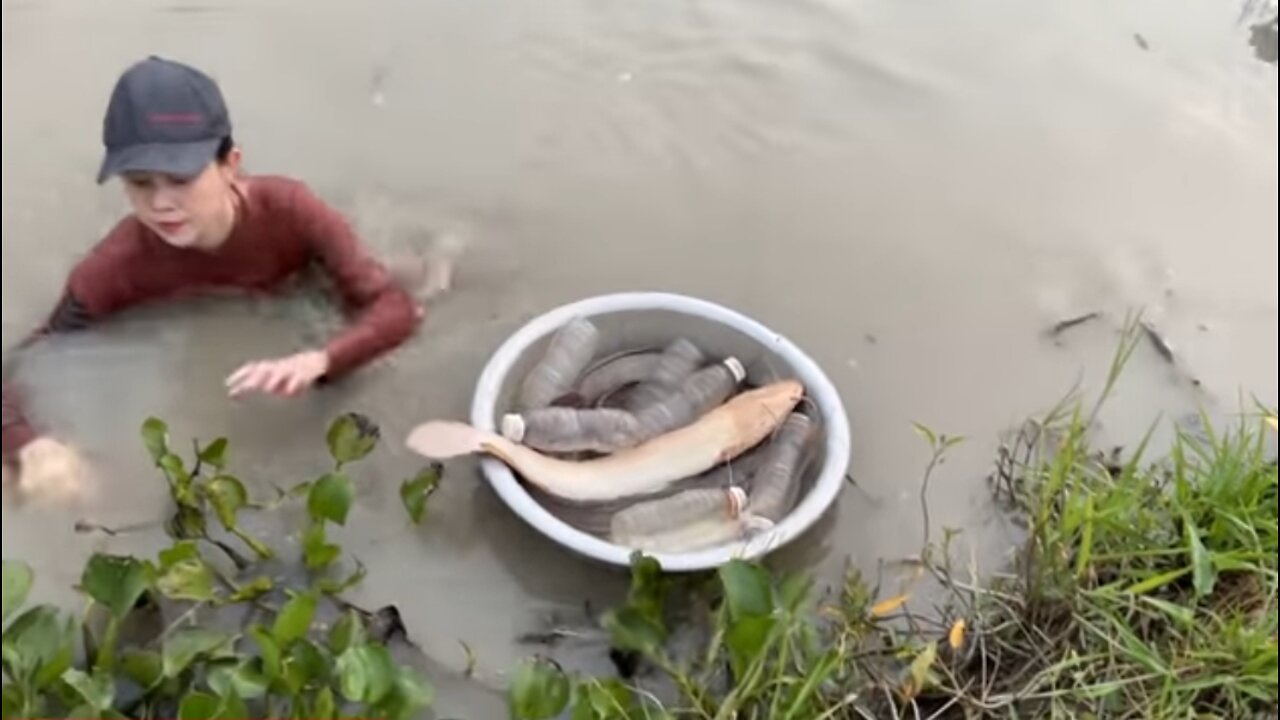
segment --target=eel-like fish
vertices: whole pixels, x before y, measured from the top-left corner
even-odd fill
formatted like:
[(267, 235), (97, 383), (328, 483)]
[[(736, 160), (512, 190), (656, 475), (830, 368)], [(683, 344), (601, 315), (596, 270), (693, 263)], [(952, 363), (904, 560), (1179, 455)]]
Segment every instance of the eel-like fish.
[(683, 479), (697, 475), (740, 455), (764, 440), (785, 420), (804, 395), (804, 386), (797, 380), (787, 378), (738, 395), (688, 425), (610, 455), (577, 462), (555, 459), (491, 432), (483, 431), (463, 422), (433, 421), (421, 424), (410, 432), (405, 443), (411, 450), (426, 457), (439, 460), (470, 454), (485, 454), (500, 459), (529, 482), (551, 494), (570, 501), (598, 501), (653, 493)]

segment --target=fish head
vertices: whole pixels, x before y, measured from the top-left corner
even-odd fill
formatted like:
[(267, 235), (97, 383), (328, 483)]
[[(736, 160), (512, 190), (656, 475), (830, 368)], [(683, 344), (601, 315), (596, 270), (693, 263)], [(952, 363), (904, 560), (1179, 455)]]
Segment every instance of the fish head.
[(784, 423), (804, 396), (805, 390), (801, 382), (794, 379), (785, 379), (769, 383), (740, 394), (735, 400), (740, 400), (745, 417), (767, 425), (770, 432)]
[(775, 417), (778, 424), (783, 422), (804, 396), (805, 388), (799, 380), (793, 379), (785, 379), (762, 386), (752, 391), (755, 395), (755, 401), (761, 405), (767, 412)]
[(721, 461), (733, 458), (761, 442), (785, 422), (792, 411), (804, 396), (805, 390), (801, 382), (793, 378), (773, 382), (755, 389), (742, 393), (722, 407), (729, 408), (737, 441), (724, 454)]

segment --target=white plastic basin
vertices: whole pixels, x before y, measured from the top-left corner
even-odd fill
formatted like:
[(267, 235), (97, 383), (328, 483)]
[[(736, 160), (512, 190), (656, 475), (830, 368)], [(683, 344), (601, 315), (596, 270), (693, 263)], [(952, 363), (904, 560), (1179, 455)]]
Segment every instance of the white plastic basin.
[[(600, 356), (621, 349), (663, 345), (679, 336), (687, 337), (711, 355), (735, 355), (747, 366), (749, 383), (785, 376), (801, 379), (816, 408), (824, 432), (819, 457), (803, 480), (802, 495), (793, 511), (770, 530), (742, 541), (686, 553), (649, 553), (669, 572), (712, 569), (734, 558), (755, 559), (789, 543), (815, 523), (836, 498), (843, 485), (850, 454), (850, 429), (843, 404), (831, 381), (808, 355), (790, 341), (749, 317), (709, 301), (670, 293), (629, 292), (592, 297), (563, 305), (530, 320), (506, 340), (491, 357), (477, 381), (470, 418), (476, 427), (495, 432), (502, 414), (510, 409), (519, 383), (540, 356), (554, 331), (577, 315), (590, 318), (601, 330)], [(483, 457), (480, 470), (503, 501), (520, 517), (552, 540), (582, 555), (619, 566), (628, 566), (633, 551), (578, 529), (557, 517), (530, 495), (512, 471), (498, 459)]]

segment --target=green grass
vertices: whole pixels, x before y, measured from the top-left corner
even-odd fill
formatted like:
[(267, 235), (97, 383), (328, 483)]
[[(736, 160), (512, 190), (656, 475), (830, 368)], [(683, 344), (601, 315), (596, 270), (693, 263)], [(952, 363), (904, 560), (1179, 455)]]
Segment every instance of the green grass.
[[(977, 594), (975, 614), (985, 628), (980, 653), (950, 674), (948, 691), (973, 709), (995, 715), (1015, 711), (1053, 717), (1249, 717), (1275, 706), (1277, 689), (1276, 621), (1277, 510), (1275, 466), (1264, 457), (1264, 426), (1260, 418), (1200, 438), (1179, 430), (1168, 457), (1147, 463), (1140, 449), (1119, 464), (1091, 450), (1078, 414), (1072, 416), (1051, 458), (1034, 464), (1006, 487), (1031, 519), (1030, 537), (1020, 555), (1016, 574)], [(960, 693), (977, 676), (981, 681)]]
[[(1018, 558), (1016, 572), (977, 596), (974, 612), (984, 632), (981, 651), (951, 674), (948, 691), (970, 709), (994, 716), (1034, 715), (1056, 717), (1253, 717), (1275, 709), (1277, 694), (1277, 470), (1265, 452), (1271, 411), (1242, 416), (1231, 427), (1218, 429), (1203, 415), (1198, 430), (1176, 428), (1172, 446), (1161, 458), (1148, 458), (1150, 432), (1128, 453), (1103, 453), (1092, 449), (1082, 407), (1078, 404), (1068, 414), (1057, 412), (1018, 443), (1025, 453), (1011, 452), (1001, 468), (999, 488), (1029, 520), (1029, 537)], [(1133, 347), (1121, 346), (1100, 403), (1106, 398)]]

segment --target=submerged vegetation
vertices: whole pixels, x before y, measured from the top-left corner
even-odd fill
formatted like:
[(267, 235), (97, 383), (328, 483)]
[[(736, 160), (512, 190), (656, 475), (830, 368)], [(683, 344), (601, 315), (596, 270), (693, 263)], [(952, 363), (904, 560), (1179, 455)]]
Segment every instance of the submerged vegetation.
[[(1140, 337), (1135, 323), (1117, 353), (1101, 396), (1091, 408), (1074, 397), (1022, 429), (997, 456), (991, 487), (1027, 530), (1011, 566), (987, 580), (953, 564), (955, 534), (948, 532), (908, 561), (931, 590), (885, 596), (852, 571), (841, 587), (820, 594), (806, 575), (775, 576), (762, 563), (734, 561), (705, 576), (667, 576), (652, 558), (635, 554), (627, 600), (601, 616), (620, 674), (613, 678), (579, 677), (540, 655), (515, 667), (507, 684), (510, 715), (523, 720), (564, 717), (580, 720), (656, 718), (825, 720), (839, 718), (1275, 718), (1277, 700), (1277, 487), (1274, 410), (1259, 409), (1220, 429), (1203, 416), (1196, 428), (1178, 427), (1168, 450), (1151, 456), (1150, 433), (1127, 452), (1095, 450), (1090, 440), (1093, 421)], [(368, 614), (340, 599), (365, 574), (359, 562), (345, 563), (328, 530), (345, 524), (356, 493), (347, 468), (374, 450), (379, 432), (368, 420), (350, 413), (335, 421), (326, 437), (334, 470), (258, 503), (227, 469), (225, 439), (197, 449), (189, 466), (171, 451), (164, 423), (152, 419), (143, 426), (144, 443), (169, 486), (176, 510), (166, 529), (174, 541), (153, 560), (101, 554), (90, 557), (78, 588), (91, 601), (84, 617), (74, 618), (48, 605), (25, 606), (34, 573), (20, 561), (4, 561), (4, 717), (409, 717), (431, 704), (431, 685), (387, 649), (399, 623), (392, 608)], [(241, 519), (291, 502), (305, 507), (297, 574), (280, 568), (290, 562), (243, 527)], [(422, 523), (442, 470), (432, 465), (400, 487), (410, 520)], [(920, 495), (926, 516), (928, 479), (956, 439), (918, 428), (933, 450)], [(161, 618), (155, 632), (138, 632), (154, 616)]]

